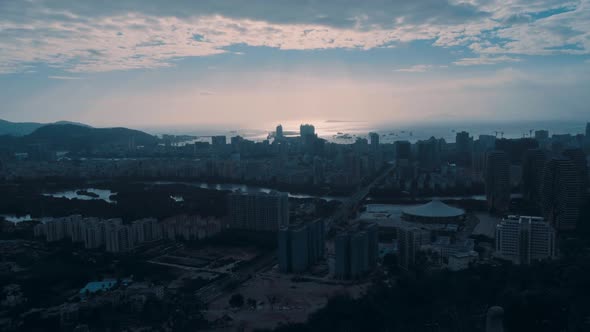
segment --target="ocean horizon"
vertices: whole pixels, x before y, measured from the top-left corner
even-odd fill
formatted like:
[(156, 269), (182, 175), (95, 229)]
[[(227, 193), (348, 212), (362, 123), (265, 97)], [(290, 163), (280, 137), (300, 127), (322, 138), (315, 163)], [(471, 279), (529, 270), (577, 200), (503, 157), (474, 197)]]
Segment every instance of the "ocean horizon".
[(564, 121), (542, 121), (528, 122), (522, 121), (506, 123), (475, 123), (471, 124), (459, 123), (434, 123), (424, 124), (376, 125), (366, 122), (358, 121), (325, 120), (307, 121), (278, 121), (274, 124), (265, 124), (258, 128), (228, 128), (194, 125), (153, 127), (138, 128), (151, 134), (160, 136), (165, 134), (180, 135), (189, 135), (198, 137), (194, 141), (208, 142), (213, 135), (224, 135), (228, 137), (238, 136), (255, 141), (263, 141), (273, 134), (277, 125), (281, 124), (287, 136), (294, 136), (299, 134), (299, 124), (313, 124), (318, 136), (330, 142), (345, 144), (353, 143), (357, 138), (367, 138), (370, 132), (375, 132), (379, 134), (381, 143), (391, 143), (395, 141), (404, 140), (412, 142), (429, 139), (430, 137), (441, 138), (448, 142), (454, 142), (457, 132), (466, 131), (476, 139), (481, 135), (491, 135), (501, 138), (511, 138), (534, 137), (534, 130), (549, 130), (549, 135), (558, 134), (581, 134), (585, 132), (586, 122)]

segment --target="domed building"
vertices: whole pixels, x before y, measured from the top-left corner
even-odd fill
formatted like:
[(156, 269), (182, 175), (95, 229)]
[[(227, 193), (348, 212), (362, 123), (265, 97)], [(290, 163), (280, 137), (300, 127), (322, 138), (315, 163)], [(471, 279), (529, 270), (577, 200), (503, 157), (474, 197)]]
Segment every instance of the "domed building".
[(409, 207), (402, 211), (402, 218), (407, 221), (427, 223), (438, 223), (442, 224), (453, 223), (462, 223), (465, 219), (466, 215), (464, 210), (450, 206), (438, 200), (434, 200), (423, 205)]

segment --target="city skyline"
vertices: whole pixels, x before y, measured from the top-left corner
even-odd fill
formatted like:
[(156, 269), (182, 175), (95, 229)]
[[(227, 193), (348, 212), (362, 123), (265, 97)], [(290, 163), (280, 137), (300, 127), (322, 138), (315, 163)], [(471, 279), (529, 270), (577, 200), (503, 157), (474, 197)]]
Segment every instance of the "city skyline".
[(0, 0), (0, 281), (0, 332), (204, 331), (340, 332), (437, 331), (457, 332), (548, 331), (590, 331), (590, 73), (590, 0), (89, 0)]
[(0, 4), (0, 97), (4, 101), (0, 118), (12, 121), (77, 121), (97, 126), (146, 127), (192, 125), (271, 129), (267, 124), (320, 119), (363, 122), (370, 126), (390, 124), (456, 122), (484, 123), (501, 119), (507, 122), (528, 120), (586, 122), (590, 71), (590, 1), (491, 2), (471, 1), (425, 1), (369, 1), (357, 3), (339, 1), (302, 3), (254, 1), (247, 4), (235, 1), (174, 2), (174, 7), (157, 2), (109, 1), (103, 3), (62, 1), (5, 1)]

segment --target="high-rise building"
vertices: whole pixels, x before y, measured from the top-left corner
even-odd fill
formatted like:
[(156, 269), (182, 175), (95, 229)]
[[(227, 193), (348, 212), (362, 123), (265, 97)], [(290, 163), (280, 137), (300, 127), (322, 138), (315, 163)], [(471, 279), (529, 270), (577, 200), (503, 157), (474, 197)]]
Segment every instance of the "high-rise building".
[(242, 152), (242, 146), (244, 145), (245, 139), (242, 137), (238, 135), (230, 138), (230, 142), (232, 151), (237, 153)]
[(282, 272), (287, 272), (300, 273), (306, 271), (309, 266), (309, 258), (308, 254), (309, 250), (308, 233), (308, 229), (303, 225), (281, 228), (278, 233), (279, 267)]
[(317, 155), (321, 155), (322, 151), (324, 147), (324, 140), (318, 138), (315, 132), (315, 126), (308, 124), (301, 124), (300, 127), (300, 134), (301, 152), (304, 154)]
[(587, 186), (588, 186), (588, 168), (587, 164), (586, 155), (582, 149), (578, 148), (572, 148), (563, 150), (562, 154), (573, 162), (576, 168), (579, 180), (580, 188), (579, 198), (582, 200), (584, 198)]
[(300, 127), (300, 136), (302, 137), (311, 136), (315, 136), (315, 128), (313, 125), (309, 124), (301, 124)]
[(363, 138), (357, 137), (353, 145), (352, 144), (353, 151), (355, 155), (360, 156), (365, 154), (369, 152), (369, 144), (368, 140)]
[(395, 155), (396, 160), (404, 159), (408, 160), (411, 159), (411, 143), (408, 141), (395, 141), (394, 145), (394, 149)]
[(198, 240), (210, 237), (222, 231), (223, 224), (221, 220), (214, 217), (207, 217), (203, 218), (199, 216), (189, 215), (183, 215), (185, 214), (169, 217), (163, 220), (160, 225), (162, 233), (162, 237), (173, 241), (180, 238), (186, 241), (194, 240)]
[(335, 277), (338, 279), (358, 279), (370, 271), (376, 266), (378, 257), (378, 229), (376, 225), (372, 224), (361, 224), (355, 229), (339, 235), (335, 239)]
[(469, 136), (469, 132), (462, 131), (456, 133), (456, 150), (459, 152), (463, 152), (463, 153), (472, 151), (471, 150), (471, 145), (473, 141), (473, 138)]
[(540, 149), (530, 149), (525, 152), (522, 165), (522, 183), (523, 197), (530, 202), (540, 203), (540, 193), (544, 166), (547, 158), (544, 150)]
[(162, 230), (161, 226), (156, 219), (152, 218), (148, 218), (144, 219), (133, 221), (131, 225), (132, 235), (134, 243), (139, 244), (146, 242), (156, 241), (162, 239)]
[(336, 258), (335, 261), (335, 278), (340, 279), (350, 279), (350, 238), (349, 234), (340, 234), (336, 236), (334, 241), (335, 253)]
[(310, 264), (314, 264), (323, 258), (325, 254), (325, 235), (326, 229), (324, 221), (320, 219), (315, 220), (315, 221), (307, 223), (306, 225), (308, 229), (308, 234), (309, 252), (308, 250), (309, 260)]
[(400, 227), (397, 232), (398, 248), (398, 264), (402, 269), (407, 270), (415, 264), (416, 254), (420, 248), (420, 239), (421, 237), (419, 228), (409, 227)]
[(283, 128), (282, 125), (279, 124), (276, 128), (275, 135), (275, 139), (279, 140), (283, 138), (284, 136), (283, 132)]
[(501, 151), (492, 151), (487, 154), (486, 160), (484, 181), (485, 180), (486, 199), (490, 210), (498, 212), (504, 212), (508, 211), (510, 202), (510, 162), (505, 152)]
[(487, 151), (492, 150), (495, 148), (496, 137), (492, 135), (479, 135), (478, 141), (478, 149), (483, 152)]
[(324, 161), (319, 156), (315, 156), (313, 160), (313, 180), (315, 185), (324, 183), (325, 177), (325, 170)]
[(541, 205), (544, 217), (558, 231), (575, 230), (579, 214), (579, 205), (580, 201), (579, 196), (580, 181), (576, 167), (572, 160), (565, 158), (554, 158), (546, 162), (543, 173), (543, 180), (541, 186)]
[(107, 222), (105, 225), (105, 248), (107, 252), (117, 253), (129, 251), (135, 247), (135, 244), (133, 234), (133, 228), (129, 225), (123, 225), (118, 222)]
[(361, 277), (366, 271), (369, 271), (368, 252), (368, 233), (365, 231), (360, 231), (350, 234), (349, 242), (350, 244), (350, 279), (357, 279)]
[(468, 132), (463, 131), (456, 133), (456, 153), (457, 151), (456, 159), (458, 164), (463, 165), (469, 165), (472, 160), (471, 159), (473, 143), (473, 138), (469, 136)]
[(369, 224), (364, 227), (368, 235), (368, 264), (370, 270), (376, 267), (379, 256), (379, 241), (378, 224)]
[(46, 219), (44, 223), (37, 225), (34, 230), (35, 236), (45, 236), (48, 241), (56, 241), (64, 239), (68, 239), (74, 242), (83, 242), (86, 249), (96, 249), (103, 246), (109, 252), (117, 253), (131, 250), (138, 244), (148, 241), (153, 241), (162, 239), (162, 233), (161, 226), (156, 219), (148, 218), (135, 221), (129, 225), (124, 225), (121, 219), (116, 218), (105, 220), (101, 220), (97, 218), (84, 218), (78, 214), (66, 217)]
[(380, 139), (379, 134), (374, 132), (370, 132), (372, 133), (369, 133), (370, 145), (372, 150), (375, 151), (379, 149)]
[(70, 216), (66, 222), (66, 231), (67, 235), (71, 240), (73, 242), (84, 242), (83, 229), (83, 218), (79, 214), (75, 216)]
[(241, 229), (261, 231), (276, 231), (289, 223), (289, 215), (288, 194), (273, 191), (269, 193), (264, 193), (258, 192), (254, 193), (242, 192), (234, 192), (228, 195), (229, 207), (229, 214), (230, 226), (234, 228)]
[(212, 136), (212, 145), (215, 146), (224, 146), (228, 143), (227, 142), (226, 136), (219, 135), (221, 136)]
[(585, 135), (587, 140), (590, 139), (590, 122), (587, 122), (585, 131)]
[(278, 231), (278, 246), (279, 268), (282, 272), (291, 273), (302, 273), (309, 269), (309, 267), (316, 263), (324, 256), (325, 248), (325, 228), (323, 220), (317, 220), (306, 224), (302, 224), (283, 227)]
[(478, 140), (474, 142), (473, 148), (472, 159), (471, 163), (474, 174), (477, 178), (483, 179), (483, 172), (485, 168), (486, 157), (488, 152), (494, 150), (495, 147), (496, 137), (492, 135), (480, 135)]
[(549, 132), (546, 130), (536, 130), (534, 134), (536, 136), (534, 136), (537, 141), (541, 141), (546, 140), (549, 138)]
[(556, 252), (555, 241), (555, 232), (552, 226), (541, 217), (519, 216), (508, 216), (496, 226), (496, 250), (498, 255), (503, 258), (508, 259), (518, 264), (529, 264), (538, 260), (550, 259), (554, 257)]
[(35, 225), (33, 229), (34, 237), (47, 237), (47, 229), (46, 224), (42, 223), (38, 223), (40, 224)]
[(103, 232), (103, 227), (101, 227), (101, 223), (97, 220), (86, 220), (84, 230), (84, 245), (86, 249), (95, 249), (100, 247), (104, 245), (105, 240), (105, 236)]
[(66, 235), (66, 223), (59, 219), (50, 220), (45, 223), (46, 229), (46, 240), (49, 242), (59, 241), (65, 239)]
[(434, 168), (439, 164), (440, 152), (438, 148), (439, 146), (437, 140), (432, 136), (429, 140), (418, 141), (416, 144), (417, 154), (417, 159), (421, 167), (426, 168)]

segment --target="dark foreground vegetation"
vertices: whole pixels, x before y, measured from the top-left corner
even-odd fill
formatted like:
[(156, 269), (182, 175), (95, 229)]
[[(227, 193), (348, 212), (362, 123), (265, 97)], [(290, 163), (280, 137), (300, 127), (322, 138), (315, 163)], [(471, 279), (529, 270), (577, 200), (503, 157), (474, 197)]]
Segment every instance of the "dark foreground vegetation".
[(525, 331), (550, 332), (557, 331), (590, 331), (590, 259), (586, 257), (575, 257), (565, 260), (528, 266), (481, 266), (461, 272), (440, 271), (431, 273), (414, 271), (397, 278), (380, 277), (367, 295), (359, 299), (352, 299), (346, 296), (331, 298), (326, 307), (311, 316), (306, 324), (286, 325), (275, 330), (280, 332), (295, 331), (447, 331), (485, 331), (485, 314), (490, 306), (499, 305), (505, 309), (505, 330), (510, 332)]
[[(221, 217), (226, 214), (227, 207), (226, 196), (230, 191), (211, 190), (192, 187), (180, 184), (160, 185), (153, 185), (134, 182), (123, 182), (119, 183), (83, 184), (84, 188), (88, 186), (109, 189), (115, 193), (111, 198), (116, 204), (108, 203), (102, 200), (87, 200), (58, 198), (42, 195), (53, 190), (63, 190), (61, 186), (37, 183), (0, 185), (0, 212), (4, 214), (29, 215), (35, 217), (54, 216), (58, 217), (76, 214), (105, 218), (122, 218), (127, 221), (143, 218), (152, 217), (159, 219), (179, 214), (184, 214)], [(177, 202), (170, 197), (174, 195), (183, 197), (184, 202)], [(68, 189), (76, 189), (76, 187), (69, 187)]]

